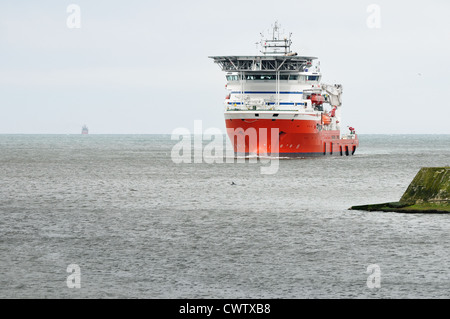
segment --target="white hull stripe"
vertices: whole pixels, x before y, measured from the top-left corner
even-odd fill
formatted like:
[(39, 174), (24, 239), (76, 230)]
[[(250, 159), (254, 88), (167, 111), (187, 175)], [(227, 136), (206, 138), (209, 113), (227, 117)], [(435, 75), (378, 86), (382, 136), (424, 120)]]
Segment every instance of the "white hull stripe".
[(249, 119), (253, 120), (257, 119), (290, 120), (316, 120), (320, 121), (321, 117), (320, 112), (319, 114), (313, 113), (309, 114), (296, 112), (270, 112), (264, 111), (260, 112), (254, 111), (256, 112), (239, 112), (234, 111), (230, 112), (225, 112), (224, 116), (226, 120), (230, 119), (235, 120)]
[[(283, 105), (304, 105), (304, 103), (298, 102), (299, 103), (287, 102), (281, 102), (278, 104)], [(244, 103), (239, 102), (229, 102), (226, 104), (231, 105), (240, 105)], [(277, 103), (273, 102), (269, 102), (269, 103), (266, 104), (268, 105), (274, 105)]]
[[(274, 91), (244, 91), (243, 94), (275, 94), (278, 92)], [(303, 94), (303, 92), (297, 92), (299, 91), (294, 92), (284, 91), (280, 91), (279, 94)], [(241, 91), (234, 91), (230, 93), (233, 94), (242, 94), (242, 93)]]

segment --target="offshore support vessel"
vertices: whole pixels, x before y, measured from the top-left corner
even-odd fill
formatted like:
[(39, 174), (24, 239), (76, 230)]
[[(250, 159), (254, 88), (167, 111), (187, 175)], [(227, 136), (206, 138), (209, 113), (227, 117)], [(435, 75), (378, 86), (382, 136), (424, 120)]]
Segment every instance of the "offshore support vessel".
[[(226, 74), (228, 94), (225, 99), (225, 110), (224, 115), (228, 134), (237, 156), (261, 155), (272, 155), (282, 157), (299, 157), (333, 155), (353, 155), (359, 144), (358, 137), (353, 127), (349, 127), (349, 133), (341, 135), (340, 126), (341, 121), (342, 85), (330, 85), (321, 83), (320, 63), (316, 57), (300, 56), (291, 50), (291, 33), (287, 37), (280, 35), (280, 28), (277, 21), (270, 32), (272, 37), (267, 39), (261, 34), (261, 55), (253, 56), (210, 56)], [(257, 141), (251, 139), (249, 132), (255, 132)]]

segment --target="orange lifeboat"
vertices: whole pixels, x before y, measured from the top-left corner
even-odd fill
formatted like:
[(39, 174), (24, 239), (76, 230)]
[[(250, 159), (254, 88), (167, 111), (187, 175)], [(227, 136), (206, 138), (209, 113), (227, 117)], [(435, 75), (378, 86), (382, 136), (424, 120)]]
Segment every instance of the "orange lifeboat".
[(331, 120), (330, 116), (326, 114), (322, 114), (322, 123), (323, 125), (327, 125), (331, 124)]
[(325, 100), (323, 96), (322, 95), (313, 93), (310, 98), (312, 105), (321, 105), (323, 104)]

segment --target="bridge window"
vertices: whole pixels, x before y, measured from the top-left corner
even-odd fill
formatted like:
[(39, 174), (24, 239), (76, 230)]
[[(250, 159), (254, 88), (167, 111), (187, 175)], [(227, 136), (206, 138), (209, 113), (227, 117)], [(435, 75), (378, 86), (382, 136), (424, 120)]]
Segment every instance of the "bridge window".
[(228, 81), (238, 81), (238, 75), (227, 75), (226, 77)]
[(307, 81), (319, 81), (320, 77), (321, 76), (307, 76)]
[(298, 80), (298, 75), (288, 74), (284, 74), (280, 75), (280, 80)]
[(270, 80), (274, 80), (276, 79), (276, 75), (274, 74), (248, 74), (244, 77), (246, 77), (246, 80), (260, 80), (265, 81)]
[(260, 80), (274, 80), (276, 79), (275, 75), (265, 74), (261, 74), (263, 75), (257, 75), (257, 78), (255, 79)]
[[(251, 81), (272, 81), (276, 80), (276, 74), (255, 74), (251, 73), (253, 74), (248, 74), (244, 75), (244, 79)], [(299, 79), (299, 75), (289, 74), (280, 74), (279, 79), (280, 80), (297, 80)], [(228, 81), (238, 81), (238, 76), (236, 75), (228, 75), (227, 78)]]

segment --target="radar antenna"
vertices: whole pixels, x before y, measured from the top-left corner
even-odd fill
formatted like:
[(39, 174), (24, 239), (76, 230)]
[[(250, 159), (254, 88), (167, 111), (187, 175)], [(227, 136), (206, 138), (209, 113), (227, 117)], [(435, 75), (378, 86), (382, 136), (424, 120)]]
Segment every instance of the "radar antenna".
[(273, 26), (272, 24), (272, 39), (265, 39), (264, 35), (265, 34), (261, 33), (261, 45), (262, 49), (260, 52), (265, 55), (282, 55), (286, 56), (293, 55), (298, 55), (291, 51), (291, 45), (292, 43), (291, 38), (292, 32), (288, 36), (280, 35), (280, 26), (276, 20)]

